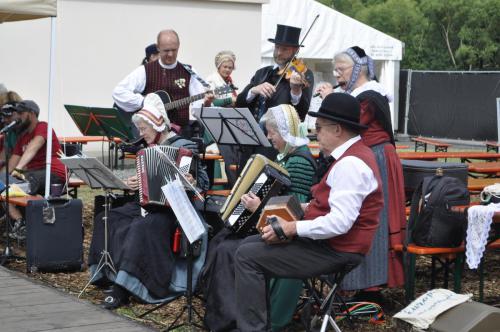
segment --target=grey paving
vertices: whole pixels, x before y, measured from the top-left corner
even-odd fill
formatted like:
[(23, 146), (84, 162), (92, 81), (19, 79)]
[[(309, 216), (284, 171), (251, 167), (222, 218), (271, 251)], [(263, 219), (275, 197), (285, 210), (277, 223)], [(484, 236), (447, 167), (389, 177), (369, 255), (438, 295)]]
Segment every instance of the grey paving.
[(15, 272), (10, 271), (0, 266), (0, 331), (5, 332), (63, 331), (68, 332), (112, 332), (153, 331), (153, 330), (87, 302), (76, 298), (52, 288), (37, 283)]

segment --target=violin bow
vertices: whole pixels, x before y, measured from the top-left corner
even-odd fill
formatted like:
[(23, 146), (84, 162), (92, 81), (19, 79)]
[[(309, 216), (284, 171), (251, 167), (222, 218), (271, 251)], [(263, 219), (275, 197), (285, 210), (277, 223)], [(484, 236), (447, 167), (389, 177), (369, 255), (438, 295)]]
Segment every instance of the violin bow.
[(300, 50), (300, 49), (315, 23), (319, 17), (321, 15), (317, 14), (310, 26), (299, 45), (298, 49), (297, 50), (290, 60), (287, 63), (283, 70), (283, 74), (280, 77), (277, 82), (274, 86), (274, 88), (278, 88), (277, 87), (283, 78), (285, 76), (289, 66), (296, 57)]

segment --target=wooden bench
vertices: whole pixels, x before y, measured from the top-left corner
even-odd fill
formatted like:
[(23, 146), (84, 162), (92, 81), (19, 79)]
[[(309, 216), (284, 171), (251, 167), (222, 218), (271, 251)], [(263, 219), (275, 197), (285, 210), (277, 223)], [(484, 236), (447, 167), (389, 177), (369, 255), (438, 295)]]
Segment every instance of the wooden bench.
[(454, 281), (454, 291), (460, 294), (462, 273), (464, 262), (464, 256), (465, 248), (463, 244), (461, 246), (454, 248), (436, 248), (424, 247), (413, 244), (409, 244), (405, 249), (402, 244), (394, 245), (394, 250), (398, 252), (406, 252), (408, 256), (408, 263), (405, 267), (405, 298), (407, 303), (411, 302), (415, 297), (415, 286), (416, 256), (418, 255), (431, 256), (432, 261), (431, 272), (431, 280), (430, 289), (434, 289), (436, 281), (436, 263), (439, 262), (444, 269), (444, 288), (448, 288), (448, 276), (450, 265), (454, 265), (453, 271)]
[(399, 159), (416, 160), (422, 160), (453, 159), (460, 159), (462, 163), (468, 161), (472, 159), (483, 160), (496, 160), (500, 158), (500, 153), (475, 152), (458, 151), (454, 152), (398, 152)]
[(86, 184), (85, 183), (83, 180), (79, 179), (70, 178), (68, 184), (68, 194), (73, 198), (77, 198), (78, 196), (78, 188)]
[[(500, 171), (500, 162), (480, 162), (476, 163), (469, 163), (468, 165), (468, 169), (469, 173), (476, 173), (484, 175), (487, 177), (494, 177), (498, 175)], [(476, 176), (471, 175), (471, 176), (476, 177)], [(500, 183), (500, 178), (499, 181)]]
[(492, 185), (496, 183), (500, 183), (500, 179), (496, 178), (476, 178), (468, 177), (468, 182), (467, 186), (469, 191), (472, 192), (480, 192), (487, 186)]
[(427, 152), (427, 145), (433, 145), (434, 147), (435, 152), (447, 152), (448, 147), (452, 146), (451, 145), (446, 143), (435, 140), (422, 137), (418, 136), (420, 137), (412, 137), (412, 139), (415, 143), (415, 152), (417, 152), (418, 148), (422, 147), (424, 148), (424, 152)]
[(500, 144), (499, 142), (487, 141), (486, 143), (485, 141), (486, 151), (486, 152), (490, 152), (492, 151), (496, 153), (500, 152), (499, 151)]

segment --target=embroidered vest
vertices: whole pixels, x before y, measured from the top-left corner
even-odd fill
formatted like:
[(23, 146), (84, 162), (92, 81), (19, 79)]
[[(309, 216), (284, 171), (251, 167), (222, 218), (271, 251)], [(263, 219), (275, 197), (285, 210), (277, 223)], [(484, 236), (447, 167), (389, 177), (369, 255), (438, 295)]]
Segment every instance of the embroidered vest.
[[(161, 67), (158, 60), (145, 64), (146, 78), (146, 83), (143, 95), (160, 90), (164, 90), (169, 94), (172, 101), (178, 100), (189, 96), (190, 75), (179, 62), (173, 69), (166, 69)], [(189, 105), (180, 108), (168, 111), (168, 116), (171, 122), (179, 125), (182, 127), (189, 123)]]
[(350, 230), (345, 234), (328, 239), (330, 246), (337, 251), (344, 252), (367, 254), (371, 246), (372, 241), (378, 226), (380, 212), (383, 206), (383, 197), (381, 189), (381, 182), (378, 167), (374, 156), (371, 150), (359, 140), (351, 146), (342, 156), (331, 165), (328, 171), (317, 185), (313, 186), (311, 190), (313, 198), (307, 208), (304, 218), (306, 220), (316, 219), (316, 217), (325, 215), (330, 212), (330, 207), (328, 203), (330, 188), (326, 182), (327, 177), (335, 163), (347, 156), (353, 156), (357, 157), (367, 164), (374, 173), (378, 183), (378, 188), (363, 200), (359, 215)]

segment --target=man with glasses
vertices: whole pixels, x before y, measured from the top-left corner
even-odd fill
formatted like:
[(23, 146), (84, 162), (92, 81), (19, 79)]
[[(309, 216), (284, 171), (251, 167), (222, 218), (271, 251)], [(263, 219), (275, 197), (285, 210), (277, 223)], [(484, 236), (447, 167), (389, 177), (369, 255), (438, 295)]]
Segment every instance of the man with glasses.
[[(201, 82), (195, 77), (195, 73), (189, 65), (183, 64), (177, 61), (177, 57), (179, 49), (180, 43), (178, 35), (174, 30), (164, 30), (159, 32), (157, 38), (157, 42), (159, 54), (159, 59), (140, 66), (121, 81), (115, 88), (113, 92), (113, 98), (117, 106), (127, 114), (128, 118), (132, 117), (133, 113), (142, 108), (144, 99), (147, 94), (160, 90), (166, 91), (170, 96), (173, 101), (199, 94), (204, 93), (205, 89)], [(169, 112), (168, 116), (173, 124), (181, 127), (181, 135), (187, 138), (192, 138), (192, 129), (189, 122), (189, 104), (175, 109)], [(210, 106), (214, 96), (208, 92), (202, 100), (192, 103), (192, 106), (199, 106), (203, 103), (206, 106)]]
[(324, 99), (318, 112), (309, 114), (317, 118), (317, 140), (323, 153), (335, 159), (328, 171), (317, 184), (311, 188), (312, 199), (306, 208), (303, 220), (286, 222), (280, 217), (272, 216), (267, 220), (271, 223), (263, 229), (263, 234), (247, 237), (236, 251), (235, 268), (237, 315), (237, 327), (239, 331), (269, 331), (267, 291), (266, 284), (270, 278), (289, 278), (304, 279), (337, 272), (347, 272), (360, 263), (369, 250), (379, 222), (379, 214), (383, 205), (380, 176), (374, 154), (361, 140), (359, 132), (366, 127), (359, 123), (360, 105), (355, 98), (347, 94), (333, 93)]

